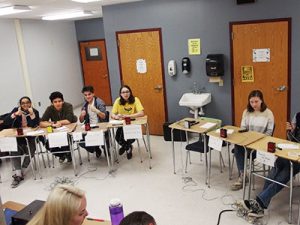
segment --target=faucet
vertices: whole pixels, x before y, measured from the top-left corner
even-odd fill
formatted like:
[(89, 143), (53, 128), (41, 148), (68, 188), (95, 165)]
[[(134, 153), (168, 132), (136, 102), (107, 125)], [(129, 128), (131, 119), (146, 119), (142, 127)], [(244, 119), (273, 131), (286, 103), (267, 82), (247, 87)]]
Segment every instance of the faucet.
[(194, 83), (193, 81), (193, 92), (191, 93), (196, 94), (201, 94), (201, 91), (205, 90), (205, 87), (204, 86), (200, 88), (195, 81)]

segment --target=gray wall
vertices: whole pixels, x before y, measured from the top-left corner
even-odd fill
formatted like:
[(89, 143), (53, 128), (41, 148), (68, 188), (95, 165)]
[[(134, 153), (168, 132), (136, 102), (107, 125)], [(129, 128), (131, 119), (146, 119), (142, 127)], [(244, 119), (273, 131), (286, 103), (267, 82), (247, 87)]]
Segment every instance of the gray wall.
[[(236, 5), (234, 0), (148, 0), (146, 1), (128, 4), (108, 6), (103, 7), (103, 12), (105, 36), (107, 48), (109, 67), (113, 98), (117, 98), (118, 90), (120, 84), (118, 60), (115, 31), (141, 29), (162, 27), (163, 48), (166, 86), (169, 120), (172, 121), (189, 115), (187, 109), (178, 105), (179, 99), (183, 93), (191, 91), (193, 87), (193, 82), (197, 82), (200, 87), (204, 86), (207, 92), (212, 92), (212, 102), (206, 106), (206, 115), (208, 116), (221, 118), (224, 123), (231, 123), (231, 90), (230, 55), (229, 22), (238, 21), (255, 20), (292, 17), (292, 73), (291, 110), (292, 114), (300, 109), (297, 100), (300, 96), (300, 90), (295, 85), (300, 83), (299, 73), (300, 65), (296, 60), (300, 57), (299, 52), (300, 27), (296, 25), (296, 21), (300, 21), (300, 15), (298, 11), (300, 4), (299, 0), (259, 0), (254, 4)], [(224, 77), (224, 86), (220, 88), (217, 84), (209, 83), (205, 73), (205, 56), (210, 53), (221, 53), (225, 54), (226, 62), (226, 73)], [(202, 52), (202, 56), (189, 56), (192, 64), (192, 72), (187, 76), (182, 74), (181, 69), (181, 59), (187, 55), (187, 38), (201, 38)], [(175, 59), (179, 67), (179, 72), (175, 78), (167, 76), (167, 64), (170, 59)]]
[[(71, 103), (75, 106), (82, 104), (82, 97), (80, 91), (83, 85), (78, 46), (77, 42), (74, 22), (62, 22), (30, 20), (21, 20), (21, 24), (22, 30), (30, 82), (32, 94), (32, 99), (35, 106), (42, 116), (45, 109), (50, 103), (49, 96), (52, 91), (60, 91), (64, 94), (65, 100)], [(22, 96), (26, 94), (20, 63), (18, 46), (16, 40), (13, 20), (0, 20), (1, 47), (0, 56), (1, 80), (1, 90), (0, 113), (4, 113), (10, 110), (17, 105), (17, 100)], [(41, 102), (41, 107), (38, 106), (37, 102)]]
[(92, 19), (75, 21), (76, 33), (78, 42), (79, 41), (83, 41), (99, 39), (104, 39), (105, 35), (104, 34), (103, 19), (101, 18), (95, 18), (97, 19)]

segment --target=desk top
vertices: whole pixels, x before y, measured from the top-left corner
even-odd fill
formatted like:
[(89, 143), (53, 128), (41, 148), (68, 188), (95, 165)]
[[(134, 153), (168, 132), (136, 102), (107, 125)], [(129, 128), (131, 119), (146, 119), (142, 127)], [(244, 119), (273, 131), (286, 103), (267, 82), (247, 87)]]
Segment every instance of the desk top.
[(233, 133), (231, 134), (227, 134), (227, 138), (223, 138), (219, 136), (221, 135), (215, 131), (212, 131), (207, 134), (208, 136), (212, 136), (217, 137), (227, 142), (231, 142), (230, 143), (248, 147), (248, 145), (252, 143), (257, 141), (266, 136), (265, 134), (253, 131), (248, 131), (243, 133), (239, 133), (238, 130), (240, 130), (240, 127), (232, 126), (225, 126), (222, 128), (227, 129), (232, 129), (233, 131)]
[[(107, 122), (103, 122), (101, 123), (97, 123), (96, 125), (97, 127), (95, 128), (93, 128), (89, 131), (106, 131), (107, 129), (108, 124)], [(87, 131), (85, 131), (84, 125), (80, 124), (81, 125), (78, 125), (74, 131), (74, 132), (78, 132), (87, 133)]]
[[(4, 208), (2, 209), (7, 208), (17, 211), (18, 211), (22, 210), (25, 206), (26, 205), (16, 202), (12, 201), (8, 201), (4, 203), (2, 207)], [(108, 221), (103, 222), (93, 221), (85, 219), (83, 223), (83, 225), (110, 225), (112, 224)]]
[[(246, 147), (259, 151), (267, 152), (267, 148), (268, 142), (273, 142), (277, 144), (275, 145), (282, 143), (289, 144), (298, 145), (299, 147), (300, 148), (300, 144), (283, 139), (273, 137), (269, 136), (267, 136), (262, 139), (258, 140), (258, 141), (251, 144)], [(300, 157), (296, 156), (295, 157), (291, 156), (288, 155), (288, 152), (293, 152), (300, 153), (300, 149), (286, 149), (281, 149), (283, 150), (276, 149), (275, 154), (276, 156), (287, 159), (292, 161), (296, 161), (300, 162)]]
[[(197, 133), (206, 133), (217, 128), (219, 125), (217, 122), (215, 125), (215, 126), (208, 128), (204, 128), (200, 126), (212, 121), (209, 121), (203, 118), (193, 119), (195, 118), (185, 118), (179, 121), (169, 125), (169, 128), (174, 129), (180, 130)], [(194, 125), (189, 128), (185, 128), (184, 126), (184, 122), (187, 121), (195, 121), (200, 122)]]
[[(147, 116), (142, 116), (144, 117), (138, 117), (131, 121), (131, 124), (138, 125), (143, 125), (148, 123), (147, 118)], [(121, 127), (125, 125), (125, 120), (123, 120), (123, 124), (113, 124), (109, 122), (107, 124), (107, 128), (110, 128)]]

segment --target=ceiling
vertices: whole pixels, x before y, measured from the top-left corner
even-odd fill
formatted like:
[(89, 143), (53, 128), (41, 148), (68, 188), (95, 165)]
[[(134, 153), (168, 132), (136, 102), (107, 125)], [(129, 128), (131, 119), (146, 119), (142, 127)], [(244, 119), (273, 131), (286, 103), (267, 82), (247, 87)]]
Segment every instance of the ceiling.
[(141, 1), (143, 0), (102, 0), (98, 2), (90, 3), (82, 3), (74, 2), (70, 0), (0, 0), (0, 7), (4, 7), (14, 5), (26, 5), (31, 7), (32, 11), (15, 14), (0, 16), (0, 18), (7, 18), (30, 19), (39, 19), (43, 16), (62, 13), (71, 12), (82, 10), (93, 11), (93, 16), (86, 17), (82, 18), (70, 19), (75, 20), (91, 18), (95, 18), (102, 17), (102, 6), (107, 5), (119, 4), (131, 2)]

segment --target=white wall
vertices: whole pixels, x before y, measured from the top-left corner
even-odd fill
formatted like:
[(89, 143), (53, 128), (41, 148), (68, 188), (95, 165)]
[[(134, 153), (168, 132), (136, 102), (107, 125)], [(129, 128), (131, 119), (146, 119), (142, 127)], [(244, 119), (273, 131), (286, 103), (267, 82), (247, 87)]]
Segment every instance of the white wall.
[[(34, 103), (36, 107), (40, 112), (41, 115), (50, 103), (49, 96), (51, 92), (56, 91), (62, 92), (66, 101), (73, 104), (73, 107), (82, 103), (81, 90), (83, 83), (81, 71), (79, 52), (74, 22), (61, 22), (29, 20), (22, 20), (21, 24), (22, 26), (26, 56), (28, 65)], [(37, 102), (41, 102), (41, 107), (38, 106)]]
[(3, 114), (12, 110), (12, 108), (16, 106), (18, 99), (24, 95), (26, 95), (24, 82), (22, 74), (22, 69), (20, 64), (18, 47), (16, 37), (15, 29), (13, 20), (5, 20), (1, 19), (0, 22), (0, 114)]
[[(64, 95), (65, 101), (69, 102), (76, 106), (82, 103), (81, 89), (83, 85), (79, 52), (74, 22), (53, 22), (33, 20), (21, 20), (21, 25), (23, 36), (30, 83), (31, 85), (32, 99), (36, 108), (39, 109), (41, 116), (45, 109), (50, 103), (49, 96), (52, 91), (61, 91)], [(20, 62), (18, 45), (16, 39), (16, 34), (13, 20), (0, 20), (0, 91), (0, 114), (10, 111), (16, 104), (19, 98), (26, 95), (25, 87)], [(38, 106), (38, 102), (41, 102), (41, 107)]]

